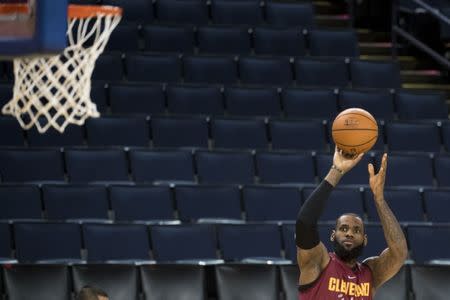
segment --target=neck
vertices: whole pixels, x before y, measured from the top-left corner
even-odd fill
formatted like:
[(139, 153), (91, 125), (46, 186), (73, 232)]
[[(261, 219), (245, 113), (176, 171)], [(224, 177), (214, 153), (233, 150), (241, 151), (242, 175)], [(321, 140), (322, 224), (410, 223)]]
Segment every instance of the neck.
[(336, 253), (334, 253), (337, 258), (339, 258), (339, 260), (343, 262), (344, 264), (350, 268), (354, 268), (357, 264), (357, 259), (353, 259), (349, 261), (345, 261), (341, 259)]

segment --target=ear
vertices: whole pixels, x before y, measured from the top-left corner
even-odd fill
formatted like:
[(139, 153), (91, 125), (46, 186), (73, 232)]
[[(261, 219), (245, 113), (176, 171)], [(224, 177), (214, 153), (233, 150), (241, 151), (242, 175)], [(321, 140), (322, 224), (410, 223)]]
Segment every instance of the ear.
[(368, 238), (366, 233), (364, 236), (364, 240), (363, 244), (364, 242), (364, 246), (367, 246), (368, 242)]
[(336, 231), (334, 230), (332, 230), (330, 237), (330, 241), (334, 241), (335, 239), (335, 235)]

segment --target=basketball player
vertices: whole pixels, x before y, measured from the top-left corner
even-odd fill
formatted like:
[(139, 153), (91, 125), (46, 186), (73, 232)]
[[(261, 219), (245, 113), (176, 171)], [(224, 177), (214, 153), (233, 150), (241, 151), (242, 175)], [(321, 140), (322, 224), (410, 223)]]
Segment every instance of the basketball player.
[(369, 300), (373, 299), (376, 289), (396, 274), (402, 266), (407, 256), (407, 246), (405, 237), (398, 222), (384, 199), (384, 187), (387, 163), (387, 154), (383, 155), (379, 172), (375, 175), (373, 164), (368, 164), (369, 181), (378, 214), (381, 222), (388, 247), (378, 256), (368, 258), (361, 263), (356, 260), (368, 242), (362, 219), (358, 215), (350, 213), (342, 215), (337, 219), (335, 228), (332, 232), (330, 238), (333, 244), (334, 252), (328, 253), (324, 245), (319, 239), (319, 234), (317, 228), (317, 222), (325, 207), (330, 194), (344, 174), (350, 171), (361, 159), (363, 154), (350, 158), (346, 158), (341, 151), (336, 149), (333, 159), (333, 164), (329, 172), (303, 205), (297, 217), (296, 228), (297, 259), (300, 270), (299, 287), (299, 300), (330, 300), (334, 299), (343, 300)]
[(103, 291), (97, 288), (96, 288), (89, 286), (84, 286), (79, 292), (76, 298), (76, 300), (109, 300), (108, 295)]

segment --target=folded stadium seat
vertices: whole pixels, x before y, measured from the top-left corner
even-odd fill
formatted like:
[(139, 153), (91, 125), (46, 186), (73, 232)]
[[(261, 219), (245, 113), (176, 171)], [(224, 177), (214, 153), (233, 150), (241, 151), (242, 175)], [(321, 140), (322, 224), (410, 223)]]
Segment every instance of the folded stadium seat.
[(140, 266), (141, 282), (144, 298), (145, 299), (163, 299), (167, 300), (190, 299), (207, 299), (207, 291), (206, 274), (205, 267), (196, 265), (164, 264), (155, 265)]
[(50, 127), (44, 134), (38, 132), (38, 130), (34, 127), (26, 131), (28, 144), (31, 147), (57, 147), (76, 146), (80, 146), (84, 145), (84, 128), (85, 127), (73, 124), (71, 124), (64, 130), (64, 134)]
[(11, 242), (12, 242), (11, 236), (10, 227), (9, 223), (4, 222), (0, 222), (0, 262), (2, 263), (6, 263), (9, 261), (13, 261), (12, 256), (12, 246)]
[(439, 266), (439, 265), (434, 266), (420, 265), (411, 265), (411, 283), (412, 291), (414, 294), (415, 299), (419, 300), (434, 299), (443, 300), (447, 298), (450, 291), (450, 285), (448, 285), (448, 279), (450, 275), (450, 268), (446, 265)]
[(334, 118), (337, 114), (337, 96), (332, 89), (304, 89), (291, 88), (282, 90), (282, 101), (285, 113), (288, 117), (330, 119)]
[(394, 107), (393, 94), (386, 89), (364, 90), (351, 89), (347, 89), (339, 92), (339, 105), (342, 110), (350, 108), (356, 107), (364, 109), (368, 111), (373, 115), (375, 119), (380, 120), (390, 120), (394, 118)]
[(117, 181), (121, 182), (129, 180), (128, 173), (128, 167), (125, 152), (119, 149), (65, 149), (65, 158), (67, 171), (69, 179), (72, 183), (89, 182), (113, 182)]
[[(386, 186), (408, 186), (408, 185), (425, 187), (433, 185), (433, 177), (432, 162), (430, 156), (427, 154), (414, 154), (396, 153), (388, 155), (388, 169), (387, 171), (389, 175), (386, 178)], [(376, 156), (375, 160), (376, 169), (378, 170), (381, 160), (381, 154)]]
[(266, 22), (272, 25), (285, 26), (297, 26), (303, 28), (311, 28), (315, 26), (315, 21), (314, 8), (312, 3), (306, 2), (288, 2), (268, 1), (265, 6), (266, 14)]
[(175, 54), (158, 54), (155, 53), (151, 54), (128, 54), (125, 59), (127, 71), (127, 78), (131, 81), (140, 81), (161, 82), (165, 83), (170, 82), (178, 82), (181, 78), (181, 64), (179, 55)]
[(81, 260), (81, 231), (78, 224), (74, 223), (27, 223), (17, 222), (13, 224), (16, 252), (16, 256), (19, 262), (76, 262)]
[(395, 97), (399, 118), (412, 120), (419, 119), (448, 119), (448, 108), (445, 102), (445, 94), (436, 92), (417, 92), (401, 90), (396, 93)]
[[(350, 172), (346, 173), (344, 177), (340, 181), (340, 185), (369, 185), (369, 177), (367, 169), (367, 164), (374, 162), (370, 154), (365, 154), (361, 162), (356, 165)], [(333, 154), (328, 154), (318, 153), (316, 156), (317, 171), (319, 179), (323, 180), (329, 171), (331, 167), (333, 160)], [(334, 145), (333, 147), (333, 153), (334, 151)]]
[(256, 162), (259, 178), (261, 183), (268, 183), (272, 184), (285, 183), (315, 183), (315, 177), (313, 160), (310, 153), (288, 152), (258, 152), (256, 155)]
[(210, 85), (169, 85), (166, 89), (168, 105), (168, 112), (175, 114), (194, 114), (217, 115), (222, 115), (224, 112), (224, 106), (221, 91), (218, 86)]
[(184, 74), (184, 78), (186, 82), (201, 83), (217, 83), (226, 84), (235, 83), (237, 80), (237, 65), (233, 56), (205, 56), (187, 56), (183, 58)]
[(192, 155), (191, 151), (167, 150), (156, 151), (136, 150), (131, 150), (129, 154), (133, 180), (137, 182), (156, 182), (160, 181), (167, 182), (194, 182), (194, 171)]
[(152, 132), (153, 146), (158, 147), (199, 147), (208, 148), (208, 121), (206, 117), (155, 117), (151, 119), (151, 128)]
[(163, 113), (165, 109), (165, 96), (161, 85), (142, 84), (130, 83), (114, 83), (109, 86), (109, 96), (111, 107), (111, 112), (114, 114), (143, 114), (147, 115), (154, 114)]
[(148, 231), (146, 225), (134, 224), (92, 224), (86, 223), (82, 225), (84, 245), (87, 251), (87, 260), (91, 262), (126, 261), (149, 261), (150, 257), (150, 251)]
[(218, 298), (222, 300), (240, 300), (247, 299), (270, 300), (274, 300), (279, 299), (279, 288), (277, 271), (276, 266), (272, 265), (252, 264), (224, 264), (215, 267), (215, 274)]
[(444, 222), (450, 223), (450, 216), (447, 212), (450, 207), (450, 201), (448, 201), (450, 198), (450, 190), (446, 189), (434, 190), (426, 189), (423, 194), (426, 212), (427, 212), (427, 220), (433, 222), (439, 222), (446, 223)]
[(85, 285), (93, 286), (105, 291), (111, 299), (118, 300), (135, 300), (139, 299), (139, 281), (137, 269), (135, 265), (115, 264), (91, 264), (87, 265), (76, 265), (72, 267), (73, 289), (78, 292)]
[[(159, 262), (196, 260), (201, 261), (216, 260), (217, 256), (216, 252), (217, 248), (217, 243), (215, 231), (213, 226), (208, 224), (184, 224), (182, 225), (159, 225), (151, 226), (150, 232), (152, 244), (153, 256)], [(184, 245), (181, 252), (180, 245)]]
[[(357, 214), (364, 218), (364, 210), (362, 194), (358, 188), (344, 188), (340, 187), (334, 189), (330, 196), (325, 209), (322, 214), (319, 220), (322, 221), (335, 221), (340, 215), (348, 212), (352, 212)], [(309, 187), (302, 189), (303, 202), (305, 202), (314, 190), (316, 188)]]
[[(390, 151), (416, 151), (439, 152), (441, 147), (439, 129), (435, 123), (392, 122), (392, 121), (386, 124), (386, 134), (388, 146)], [(414, 136), (414, 139), (410, 138)]]
[(265, 87), (260, 88), (244, 87), (229, 87), (225, 89), (225, 101), (228, 114), (240, 116), (279, 116), (281, 113), (281, 107), (280, 98), (278, 92), (275, 88)]
[(298, 290), (299, 272), (299, 268), (296, 263), (292, 265), (283, 265), (279, 266), (280, 274), (281, 286), (284, 296), (285, 294), (285, 299), (297, 299), (298, 295)]
[(267, 224), (223, 224), (217, 225), (218, 239), (223, 258), (226, 261), (241, 261), (246, 259), (257, 258), (272, 260), (282, 259), (281, 252), (282, 248), (281, 239), (281, 234), (277, 224)]
[(203, 184), (250, 184), (254, 182), (255, 168), (252, 153), (248, 151), (197, 151), (195, 155), (195, 159), (199, 182)]
[(444, 187), (450, 187), (450, 156), (446, 155), (443, 155), (435, 157), (434, 162), (434, 166), (435, 170), (436, 178), (437, 181), (439, 186)]
[(62, 182), (64, 181), (64, 172), (61, 152), (57, 149), (44, 149), (40, 150), (30, 149), (0, 149), (0, 172), (3, 182), (30, 182), (34, 181), (41, 182), (49, 181)]
[(348, 30), (313, 30), (309, 31), (309, 48), (311, 56), (319, 56), (342, 57), (359, 57), (359, 53), (358, 40), (357, 34), (355, 30), (350, 29)]
[(218, 26), (203, 26), (198, 28), (197, 33), (198, 46), (199, 52), (204, 53), (227, 54), (249, 54), (251, 50), (250, 36), (249, 29), (244, 27)]
[(190, 222), (203, 219), (211, 221), (225, 219), (238, 220), (242, 220), (241, 211), (241, 205), (240, 192), (238, 186), (229, 186), (208, 185), (194, 186), (182, 185), (175, 187), (175, 193), (176, 205), (178, 209), (179, 217), (183, 222)]
[(341, 87), (346, 87), (349, 82), (349, 76), (347, 66), (343, 59), (335, 58), (317, 58), (311, 59), (301, 58), (295, 60), (295, 65), (296, 81), (298, 85), (313, 87), (332, 87), (336, 88)]
[(301, 195), (298, 188), (290, 187), (267, 186), (257, 185), (259, 186), (244, 186), (242, 193), (243, 195), (244, 209), (246, 213), (246, 217), (247, 221), (256, 221), (260, 222), (267, 221), (276, 221), (295, 220), (297, 212), (299, 211), (301, 203)]
[(8, 185), (4, 184), (0, 186), (0, 220), (30, 220), (34, 219), (38, 220), (42, 218), (41, 196), (39, 187), (35, 185)]
[[(385, 190), (385, 198), (390, 207), (397, 219), (401, 222), (424, 222), (424, 210), (421, 195), (418, 189), (397, 189), (389, 188)], [(374, 201), (372, 193), (369, 188), (364, 192), (367, 212), (369, 220), (375, 222), (380, 222)]]
[[(449, 249), (450, 233), (450, 227), (446, 224), (437, 225), (436, 223), (432, 225), (409, 225), (407, 228), (407, 234), (413, 260), (418, 264), (433, 263), (433, 260), (443, 260), (448, 261), (450, 257), (448, 250)], [(435, 247), (429, 247), (429, 245), (440, 245)]]
[(125, 52), (138, 51), (140, 47), (139, 46), (139, 38), (138, 29), (136, 25), (124, 24), (126, 25), (120, 25), (116, 27), (112, 33), (108, 42), (106, 46), (105, 51), (116, 51)]
[(94, 80), (92, 81), (91, 82), (91, 101), (96, 105), (97, 109), (100, 113), (104, 113), (108, 111), (107, 95), (106, 88), (109, 87), (109, 83), (104, 82), (106, 81), (98, 80)]
[(235, 148), (258, 149), (267, 149), (268, 145), (267, 131), (265, 121), (261, 119), (213, 119), (211, 123), (211, 132), (215, 148)]
[(108, 197), (106, 187), (102, 186), (88, 185), (45, 185), (42, 187), (43, 201), (46, 212), (47, 219), (52, 220), (101, 220), (105, 221), (108, 220)]
[(205, 1), (197, 0), (191, 0), (187, 1), (183, 0), (158, 0), (156, 4), (157, 17), (160, 22), (165, 23), (188, 24), (196, 24), (196, 25), (208, 23), (208, 8)]
[[(11, 83), (2, 82), (1, 84), (0, 82), (0, 106), (2, 107), (8, 102), (12, 99), (13, 95), (13, 84)], [(0, 73), (1, 75), (1, 70)]]
[(131, 116), (127, 117), (107, 116), (109, 117), (93, 118), (88, 119), (86, 123), (87, 141), (89, 146), (140, 146), (144, 147), (149, 145), (150, 139), (148, 122), (144, 116)]
[(0, 132), (2, 132), (2, 138), (0, 141), (0, 146), (24, 146), (24, 133), (18, 122), (15, 118), (9, 117), (0, 117)]
[(3, 267), (3, 271), (5, 283), (5, 292), (8, 296), (9, 300), (33, 299), (38, 300), (67, 300), (71, 299), (71, 284), (68, 270), (68, 266), (60, 265), (39, 265), (33, 264), (29, 265), (22, 264), (18, 265), (12, 265), (8, 267)]
[(131, 1), (125, 0), (102, 0), (102, 4), (105, 5), (120, 6), (123, 10), (122, 23), (130, 23), (144, 24), (153, 22), (154, 18), (154, 13), (153, 4), (151, 1), (143, 0), (135, 0)]
[(272, 27), (256, 27), (254, 30), (254, 46), (255, 54), (260, 55), (268, 55), (291, 56), (293, 57), (298, 56), (304, 56), (306, 53), (305, 39), (302, 31), (298, 28)]
[(297, 121), (291, 120), (271, 120), (269, 124), (270, 128), (270, 133), (272, 144), (272, 148), (277, 150), (281, 149), (308, 150), (324, 151), (327, 150), (327, 144), (324, 125), (321, 120), (301, 120)]
[(450, 152), (450, 122), (444, 122), (442, 125), (442, 134), (444, 147), (447, 152)]
[(119, 81), (123, 79), (123, 64), (121, 54), (120, 52), (107, 52), (109, 53), (104, 53), (100, 55), (96, 61), (94, 70), (92, 76), (92, 80), (102, 80), (115, 81)]
[[(285, 253), (285, 257), (290, 260), (295, 264), (297, 264), (297, 250), (295, 238), (295, 223), (293, 222), (291, 223), (282, 223), (282, 228), (281, 229), (282, 233), (283, 245)], [(298, 279), (297, 277), (297, 281), (298, 283)], [(297, 291), (297, 295), (298, 297), (298, 293)], [(298, 291), (298, 289), (295, 290)]]
[(288, 57), (242, 57), (239, 61), (240, 78), (242, 83), (247, 84), (274, 85), (273, 86), (279, 85), (283, 86), (292, 84), (293, 76), (290, 63)]
[(399, 65), (396, 61), (373, 61), (353, 59), (350, 64), (350, 73), (352, 85), (353, 88), (401, 88), (400, 68)]
[(114, 212), (115, 220), (122, 222), (122, 221), (131, 222), (136, 221), (143, 222), (174, 221), (174, 216), (173, 197), (169, 187), (167, 186), (139, 185), (114, 185), (109, 187), (109, 196), (111, 203), (111, 207)]
[(246, 1), (232, 1), (214, 0), (211, 4), (212, 19), (213, 23), (218, 24), (224, 24), (247, 25), (255, 25), (263, 23), (263, 12), (261, 8), (260, 2), (256, 0)]
[(382, 285), (382, 286), (378, 288), (374, 298), (376, 300), (408, 300), (410, 291), (408, 286), (409, 278), (408, 274), (409, 274), (407, 266), (403, 266), (396, 275)]
[(185, 25), (177, 25), (173, 24), (171, 25), (154, 24), (150, 25), (145, 25), (142, 29), (144, 44), (144, 49), (148, 51), (159, 52), (193, 53), (195, 43), (194, 36), (194, 31), (193, 26)]

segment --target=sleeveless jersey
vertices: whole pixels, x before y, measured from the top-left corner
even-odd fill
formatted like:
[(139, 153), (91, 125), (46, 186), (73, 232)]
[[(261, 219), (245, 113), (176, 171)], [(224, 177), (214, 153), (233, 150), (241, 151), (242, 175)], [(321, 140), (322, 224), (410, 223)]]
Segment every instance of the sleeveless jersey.
[(372, 280), (372, 273), (369, 267), (364, 264), (358, 263), (353, 269), (349, 267), (333, 253), (330, 253), (330, 261), (326, 268), (322, 272), (318, 279), (309, 287), (305, 290), (299, 292), (299, 300), (372, 300), (373, 293)]

